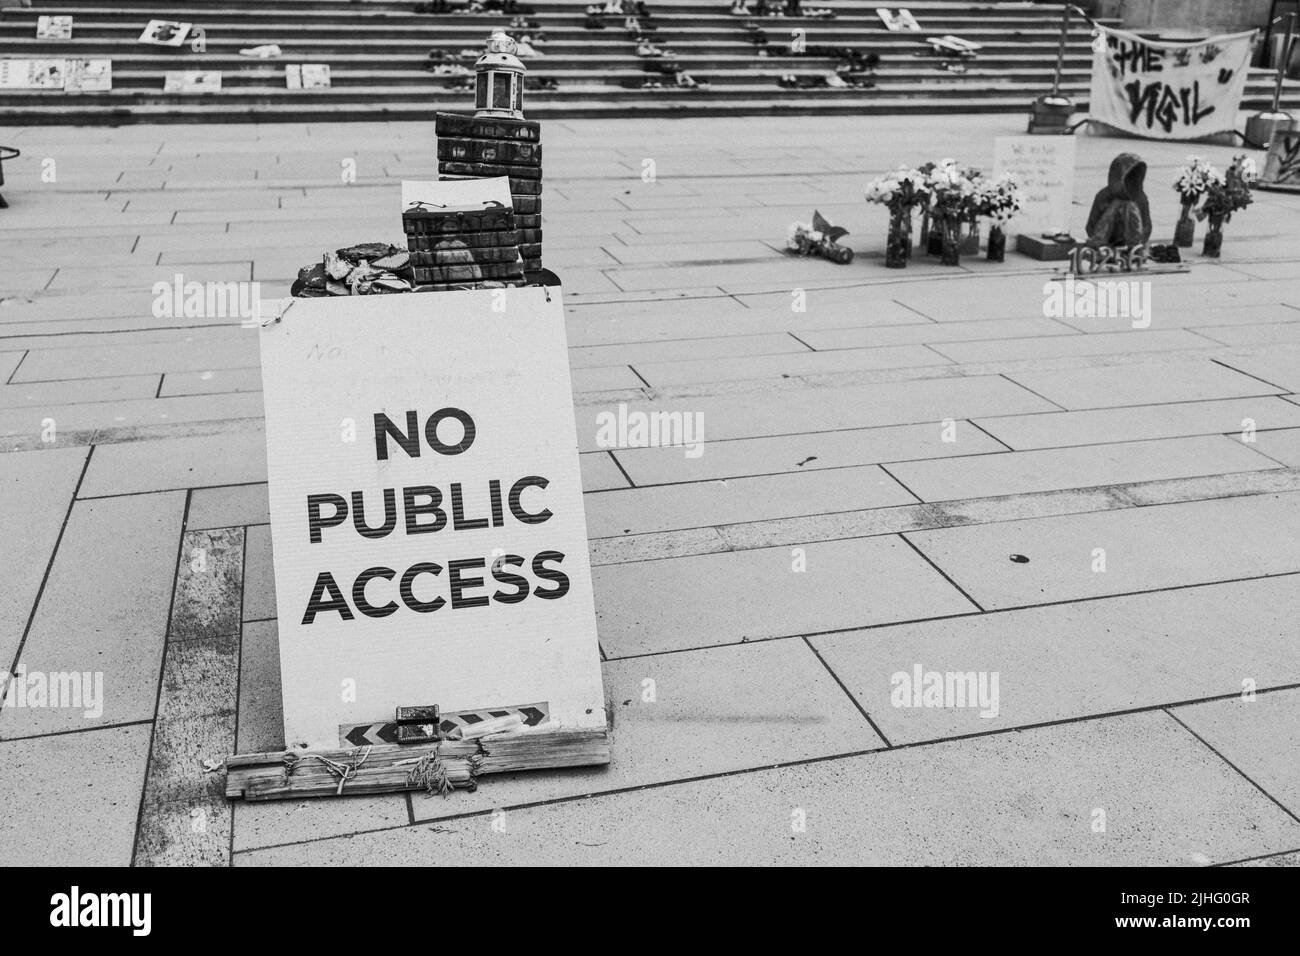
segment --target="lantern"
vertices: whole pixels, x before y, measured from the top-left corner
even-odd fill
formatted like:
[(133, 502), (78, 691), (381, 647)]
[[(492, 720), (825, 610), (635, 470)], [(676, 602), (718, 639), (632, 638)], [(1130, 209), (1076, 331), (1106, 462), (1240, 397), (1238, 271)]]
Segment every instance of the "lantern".
[(495, 32), (488, 38), (486, 50), (476, 62), (476, 87), (475, 104), (476, 116), (523, 119), (522, 101), (525, 67), (515, 54), (518, 48), (516, 42), (509, 36), (500, 32)]

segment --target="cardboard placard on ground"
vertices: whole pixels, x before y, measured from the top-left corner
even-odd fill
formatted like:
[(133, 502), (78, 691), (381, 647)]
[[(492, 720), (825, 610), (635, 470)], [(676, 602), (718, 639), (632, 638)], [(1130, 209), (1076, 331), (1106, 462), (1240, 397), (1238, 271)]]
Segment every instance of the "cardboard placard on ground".
[(97, 92), (110, 91), (112, 87), (112, 59), (68, 59), (67, 64), (67, 72), (65, 86), (65, 92)]
[(40, 39), (72, 39), (73, 17), (69, 15), (63, 16), (53, 16), (43, 15), (38, 17), (35, 38)]
[(1268, 147), (1264, 171), (1257, 184), (1264, 188), (1269, 188), (1300, 191), (1300, 130), (1276, 130)]
[(66, 73), (66, 61), (62, 58), (31, 58), (29, 59), (0, 59), (0, 89), (35, 89), (60, 90), (64, 88)]
[(286, 64), (286, 89), (329, 89), (331, 84), (330, 68), (328, 64)]
[(140, 36), (137, 42), (163, 46), (178, 47), (183, 44), (193, 24), (187, 22), (156, 20), (150, 20)]
[(1070, 230), (1073, 217), (1072, 209), (1076, 143), (1072, 137), (1026, 136), (996, 137), (995, 145), (994, 175), (1010, 174), (1020, 187), (1023, 196), (1022, 208), (1009, 225), (1007, 233), (1036, 236)]
[(558, 289), (529, 288), (299, 300), (261, 334), (270, 499), (286, 744), (338, 747), (340, 727), (391, 720), (398, 706), (438, 704), (447, 712), (545, 701), (553, 719), (567, 729), (603, 728), (606, 722), (561, 297)]
[(222, 71), (164, 71), (164, 92), (197, 93), (210, 93), (219, 92), (222, 87)]

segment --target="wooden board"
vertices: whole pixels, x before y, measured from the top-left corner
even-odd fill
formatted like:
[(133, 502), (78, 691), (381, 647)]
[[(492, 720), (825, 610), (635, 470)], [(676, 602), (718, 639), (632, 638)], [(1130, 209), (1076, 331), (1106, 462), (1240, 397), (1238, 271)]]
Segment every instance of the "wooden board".
[(426, 789), (428, 783), (414, 775), (423, 757), (436, 755), (450, 789), (473, 789), (481, 776), (561, 767), (605, 765), (610, 762), (610, 738), (607, 729), (514, 735), (467, 741), (443, 741), (435, 745), (380, 745), (364, 748), (293, 752), (279, 751), (232, 756), (227, 759), (226, 798), (254, 801), (397, 792)]

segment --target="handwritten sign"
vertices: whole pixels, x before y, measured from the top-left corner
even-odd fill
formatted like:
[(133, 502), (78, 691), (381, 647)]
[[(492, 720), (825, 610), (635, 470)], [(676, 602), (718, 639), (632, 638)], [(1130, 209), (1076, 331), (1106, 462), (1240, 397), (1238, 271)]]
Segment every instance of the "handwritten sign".
[(1259, 181), (1260, 187), (1290, 190), (1300, 190), (1300, 130), (1279, 130), (1274, 133), (1268, 149), (1264, 172)]
[(62, 58), (39, 58), (37, 59), (0, 59), (0, 89), (31, 89), (60, 90), (64, 88), (66, 72), (66, 61)]
[(559, 289), (530, 288), (299, 300), (261, 334), (271, 519), (286, 740), (287, 746), (338, 747), (341, 728), (391, 720), (397, 707), (437, 704), (447, 713), (545, 702), (551, 719), (567, 729), (604, 728), (606, 721), (562, 305)]
[(1177, 140), (1195, 139), (1235, 129), (1236, 116), (1244, 90), (1255, 31), (1214, 37), (1198, 42), (1159, 42), (1132, 33), (1099, 26), (1094, 49), (1090, 98), (1090, 119), (1130, 134), (1150, 138)]
[(1071, 220), (1076, 141), (1068, 137), (1016, 136), (995, 138), (994, 175), (1008, 174), (1014, 177), (1022, 192), (1023, 200), (1022, 208), (1010, 224), (1009, 232), (1036, 236), (1068, 231)]
[(112, 90), (112, 59), (68, 59), (67, 70), (65, 92), (100, 92)]
[(222, 85), (222, 71), (199, 71), (164, 71), (164, 92), (193, 93), (215, 93), (220, 92)]

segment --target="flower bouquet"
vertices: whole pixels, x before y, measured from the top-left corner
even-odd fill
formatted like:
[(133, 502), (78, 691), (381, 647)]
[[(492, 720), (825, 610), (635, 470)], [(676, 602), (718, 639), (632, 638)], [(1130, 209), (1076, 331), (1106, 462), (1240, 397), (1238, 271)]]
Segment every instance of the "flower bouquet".
[(911, 227), (913, 212), (917, 206), (928, 206), (930, 195), (926, 174), (922, 171), (901, 166), (898, 170), (872, 180), (866, 187), (865, 196), (867, 202), (883, 205), (889, 210), (890, 218), (886, 249), (886, 266), (890, 268), (904, 268), (911, 255)]
[(1182, 210), (1175, 229), (1174, 245), (1185, 248), (1193, 246), (1195, 223), (1192, 213), (1197, 203), (1207, 192), (1211, 183), (1223, 177), (1217, 168), (1195, 156), (1190, 156), (1188, 160), (1188, 164), (1179, 168), (1173, 187), (1179, 195), (1182, 205)]
[(1022, 207), (1023, 196), (1013, 177), (1007, 173), (991, 180), (981, 179), (977, 181), (976, 198), (977, 215), (991, 219), (986, 258), (990, 261), (1000, 262), (1004, 260), (1006, 239), (1004, 227)]
[(1232, 213), (1246, 207), (1252, 202), (1251, 187), (1258, 177), (1256, 162), (1243, 154), (1235, 157), (1231, 165), (1222, 176), (1216, 176), (1209, 181), (1201, 208), (1196, 214), (1198, 219), (1209, 219), (1209, 227), (1204, 242), (1202, 254), (1207, 257), (1219, 258), (1222, 241), (1222, 225), (1231, 219)]
[(851, 248), (838, 245), (838, 240), (849, 233), (847, 229), (832, 225), (815, 210), (811, 223), (794, 222), (790, 225), (786, 239), (786, 250), (801, 256), (810, 256), (819, 255), (839, 264), (846, 264), (852, 261), (854, 253)]
[(978, 184), (982, 177), (979, 170), (961, 166), (951, 159), (945, 159), (934, 165), (927, 178), (927, 183), (932, 199), (931, 212), (935, 228), (939, 229), (941, 262), (945, 265), (960, 265), (963, 225), (973, 221), (978, 212)]

